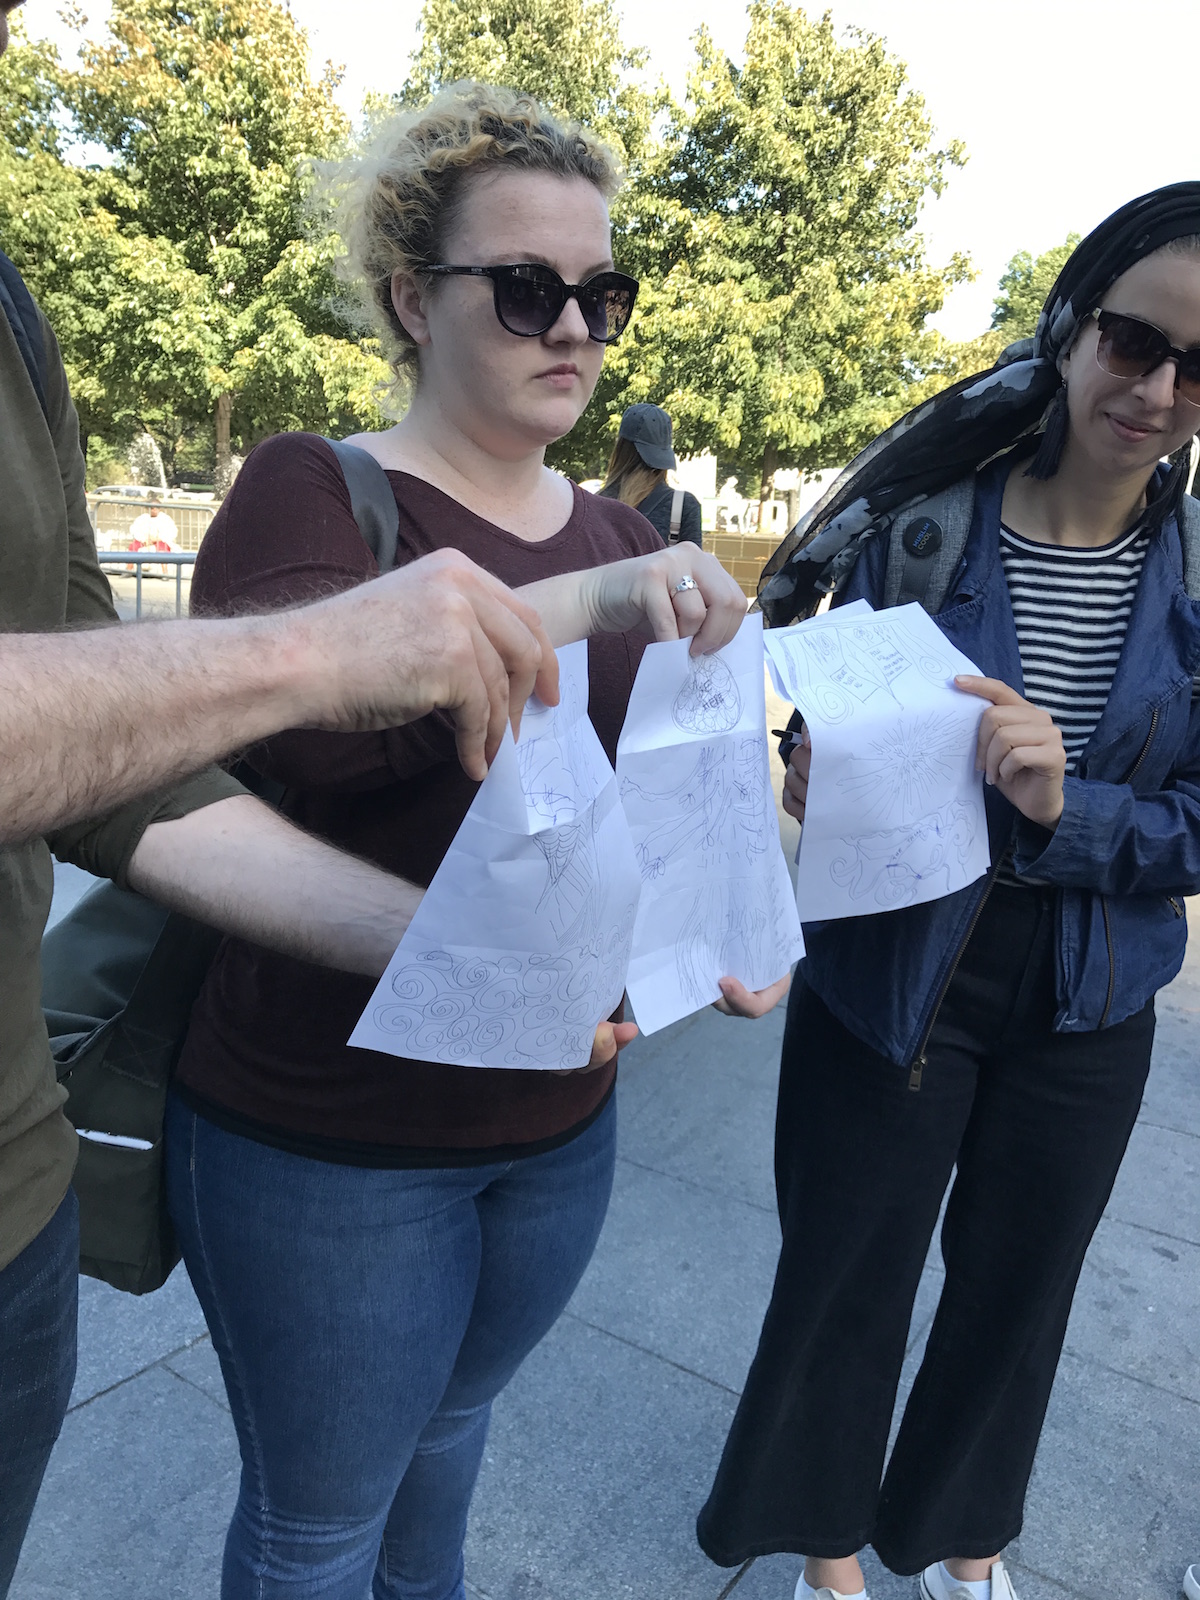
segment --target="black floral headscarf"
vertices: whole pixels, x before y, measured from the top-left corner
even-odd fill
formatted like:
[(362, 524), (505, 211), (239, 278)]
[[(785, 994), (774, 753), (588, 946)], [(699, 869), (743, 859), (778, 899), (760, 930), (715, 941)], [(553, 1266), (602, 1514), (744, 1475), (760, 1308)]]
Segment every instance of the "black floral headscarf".
[[(1160, 188), (1123, 205), (1080, 242), (1065, 264), (1044, 305), (1033, 337), (1007, 347), (993, 368), (956, 383), (904, 416), (856, 457), (787, 536), (764, 569), (757, 596), (769, 626), (780, 626), (812, 613), (826, 591), (837, 588), (853, 566), (864, 543), (888, 525), (896, 512), (958, 481), (1043, 425), (1045, 431), (1029, 472), (1041, 478), (1054, 475), (1065, 437), (1065, 406), (1054, 403), (1064, 388), (1060, 368), (1080, 329), (1114, 282), (1138, 261), (1173, 240), (1200, 234), (1200, 182), (1188, 181)], [(1178, 461), (1147, 511), (1155, 524), (1173, 510), (1184, 490), (1187, 463)]]

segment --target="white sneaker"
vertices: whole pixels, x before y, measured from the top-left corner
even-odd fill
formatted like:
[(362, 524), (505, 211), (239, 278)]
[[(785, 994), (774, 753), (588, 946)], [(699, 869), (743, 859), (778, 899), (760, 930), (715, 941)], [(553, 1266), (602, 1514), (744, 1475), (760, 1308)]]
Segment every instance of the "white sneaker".
[(1182, 1591), (1188, 1600), (1200, 1600), (1200, 1564), (1192, 1564), (1186, 1571), (1182, 1581)]
[[(936, 1562), (922, 1572), (919, 1583), (922, 1600), (973, 1600), (972, 1592), (965, 1584), (947, 1583), (943, 1575), (941, 1563)], [(989, 1576), (991, 1583), (990, 1600), (1018, 1600), (1003, 1562), (998, 1560), (991, 1565)], [(1188, 1600), (1200, 1600), (1199, 1592)]]
[[(794, 1593), (794, 1600), (820, 1600), (850, 1600), (850, 1598), (828, 1587), (813, 1589), (807, 1583), (802, 1572), (797, 1582)], [(865, 1589), (858, 1592), (862, 1600), (868, 1600)]]

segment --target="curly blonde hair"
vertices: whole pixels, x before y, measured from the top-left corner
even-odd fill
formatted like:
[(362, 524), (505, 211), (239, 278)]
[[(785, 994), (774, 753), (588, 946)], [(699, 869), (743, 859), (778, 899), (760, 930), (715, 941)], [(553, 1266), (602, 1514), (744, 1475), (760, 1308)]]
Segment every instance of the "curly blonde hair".
[(390, 294), (395, 271), (415, 273), (442, 260), (444, 241), (453, 230), (472, 179), (507, 168), (587, 180), (608, 199), (618, 190), (622, 176), (615, 156), (597, 137), (577, 123), (566, 124), (551, 116), (529, 95), (468, 80), (445, 88), (419, 110), (397, 113), (379, 128), (366, 148), (333, 171), (327, 193), (332, 193), (345, 249), (341, 270), (360, 292), (398, 380), (415, 377), (419, 351), (397, 315)]

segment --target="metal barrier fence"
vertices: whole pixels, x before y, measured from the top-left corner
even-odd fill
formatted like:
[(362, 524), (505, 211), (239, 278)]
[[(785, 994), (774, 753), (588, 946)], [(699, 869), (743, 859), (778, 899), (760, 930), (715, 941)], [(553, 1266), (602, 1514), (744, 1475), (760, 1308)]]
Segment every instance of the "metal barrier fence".
[[(120, 541), (129, 537), (133, 521), (147, 512), (149, 502), (113, 497), (88, 495), (87, 502), (98, 545), (113, 549)], [(216, 505), (182, 503), (175, 500), (164, 499), (157, 502), (161, 514), (170, 517), (176, 526), (178, 547), (184, 551), (196, 552), (217, 509)]]
[(143, 567), (157, 564), (164, 566), (173, 565), (175, 569), (175, 613), (177, 617), (182, 616), (182, 595), (183, 567), (193, 567), (197, 558), (195, 552), (127, 551), (99, 550), (96, 555), (103, 568), (136, 566), (136, 603), (135, 620), (142, 617), (143, 591)]

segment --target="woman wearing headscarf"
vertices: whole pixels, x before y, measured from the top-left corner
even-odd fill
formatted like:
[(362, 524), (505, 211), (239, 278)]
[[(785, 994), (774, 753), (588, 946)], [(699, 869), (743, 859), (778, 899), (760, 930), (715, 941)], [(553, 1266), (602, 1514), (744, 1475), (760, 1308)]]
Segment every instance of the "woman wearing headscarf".
[[(722, 1565), (785, 1550), (808, 1557), (796, 1600), (862, 1594), (858, 1552), (870, 1543), (892, 1571), (920, 1575), (923, 1600), (1011, 1600), (1001, 1552), (1021, 1528), (1025, 1495), (1083, 1257), (1104, 1209), (1137, 1114), (1150, 1059), (1156, 991), (1180, 969), (1186, 937), (1182, 897), (1200, 891), (1200, 714), (1192, 699), (1200, 645), (1200, 507), (1184, 493), (1200, 410), (1200, 182), (1159, 189), (1119, 209), (1077, 247), (1050, 293), (1033, 338), (902, 419), (855, 460), (771, 560), (759, 596), (772, 626), (810, 614), (822, 592), (883, 605), (899, 550), (891, 527), (916, 504), (965, 484), (971, 527), (935, 612), (941, 629), (985, 675), (958, 684), (986, 701), (976, 755), (984, 774), (992, 866), (977, 883), (932, 903), (806, 927), (807, 955), (792, 990), (782, 1062), (775, 1152), (783, 1253), (756, 1356), (698, 1532), (703, 1548)], [(915, 1294), (951, 1173), (942, 1235), (945, 1285), (885, 1474), (883, 1467)], [(784, 806), (802, 820), (810, 755), (796, 717)]]
[(622, 416), (617, 441), (612, 452), (601, 494), (635, 508), (653, 525), (665, 544), (686, 542), (702, 546), (701, 505), (694, 493), (670, 487), (666, 474), (678, 465), (673, 448), (673, 426), (670, 416), (658, 406), (641, 402), (627, 408)]

